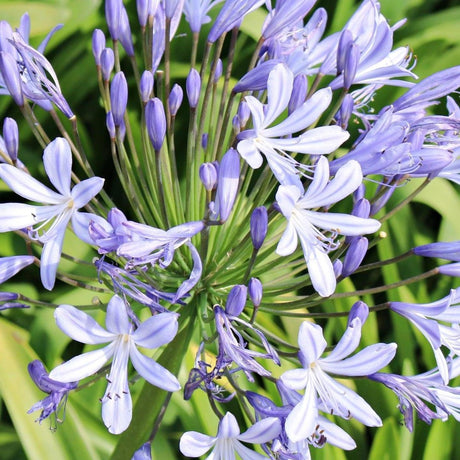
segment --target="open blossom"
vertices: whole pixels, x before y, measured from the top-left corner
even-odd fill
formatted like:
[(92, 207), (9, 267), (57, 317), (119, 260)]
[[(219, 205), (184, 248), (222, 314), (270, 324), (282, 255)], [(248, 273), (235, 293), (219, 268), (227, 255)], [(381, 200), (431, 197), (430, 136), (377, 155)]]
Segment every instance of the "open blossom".
[[(313, 179), (310, 185), (303, 195), (296, 186), (280, 186), (276, 195), (277, 202), (281, 211), (288, 221), (287, 226), (279, 242), (276, 252), (280, 255), (288, 255), (296, 250), (299, 238), (302, 247), (310, 278), (314, 288), (321, 296), (326, 297), (334, 292), (336, 285), (336, 279), (331, 261), (327, 253), (338, 246), (334, 238), (340, 234), (350, 236), (360, 235), (374, 232), (379, 229), (380, 224), (377, 220), (358, 217), (346, 214), (319, 212), (312, 209), (331, 205), (341, 200), (358, 188), (362, 181), (361, 168), (357, 162), (351, 161), (339, 169), (333, 179), (329, 182), (329, 163), (325, 157), (320, 157), (316, 167)], [(319, 229), (329, 232), (328, 236)]]
[(301, 186), (298, 178), (300, 163), (285, 152), (292, 152), (317, 155), (330, 153), (336, 150), (349, 136), (348, 132), (337, 126), (328, 126), (311, 129), (297, 136), (286, 137), (302, 131), (314, 123), (328, 107), (332, 98), (332, 92), (328, 87), (318, 91), (280, 123), (274, 126), (270, 127), (288, 106), (293, 89), (294, 75), (285, 65), (280, 64), (274, 67), (269, 76), (267, 84), (267, 105), (263, 105), (259, 100), (252, 96), (247, 96), (246, 100), (252, 115), (253, 128), (242, 132), (239, 136), (240, 141), (237, 146), (238, 152), (252, 168), (259, 168), (262, 164), (264, 155), (277, 180), (283, 185), (294, 185)]
[(43, 243), (40, 270), (42, 282), (45, 288), (51, 290), (54, 285), (57, 268), (61, 256), (62, 246), (67, 225), (70, 221), (75, 232), (84, 241), (91, 242), (88, 232), (88, 225), (90, 221), (100, 219), (95, 215), (77, 211), (86, 205), (102, 188), (104, 180), (98, 177), (94, 177), (82, 181), (71, 188), (72, 156), (68, 142), (62, 138), (57, 138), (45, 148), (43, 158), (44, 167), (50, 181), (58, 192), (52, 190), (35, 179), (25, 172), (9, 164), (0, 164), (0, 178), (17, 194), (29, 200), (45, 204), (41, 205), (34, 205), (19, 203), (6, 203), (0, 204), (0, 232), (14, 231), (27, 228), (29, 237)]
[(281, 427), (279, 420), (274, 417), (266, 418), (257, 422), (246, 431), (241, 434), (235, 416), (228, 411), (225, 416), (220, 420), (217, 436), (213, 437), (194, 431), (184, 433), (180, 440), (180, 450), (182, 454), (188, 457), (199, 457), (209, 451), (213, 446), (214, 448), (208, 459), (223, 460), (235, 459), (235, 452), (243, 459), (257, 460), (266, 458), (265, 456), (257, 453), (244, 446), (241, 442), (245, 442), (253, 444), (259, 444), (268, 442), (272, 440), (279, 434)]
[(62, 305), (56, 309), (55, 316), (57, 324), (61, 330), (73, 339), (82, 343), (91, 344), (109, 343), (106, 347), (82, 354), (60, 365), (50, 372), (50, 378), (64, 383), (83, 379), (97, 372), (106, 362), (112, 358), (111, 370), (107, 378), (108, 385), (102, 400), (102, 418), (111, 433), (118, 434), (124, 431), (130, 423), (132, 414), (132, 402), (128, 382), (128, 359), (130, 359), (136, 371), (151, 384), (168, 391), (176, 391), (180, 389), (180, 385), (175, 376), (151, 358), (139, 353), (137, 346), (153, 349), (168, 343), (174, 338), (177, 332), (177, 313), (161, 313), (151, 317), (145, 321), (135, 330), (129, 319), (125, 302), (115, 294), (107, 306), (106, 329), (102, 328), (92, 317), (70, 305)]
[(381, 420), (368, 403), (354, 392), (330, 377), (329, 373), (346, 376), (364, 376), (375, 372), (388, 364), (394, 357), (396, 350), (396, 344), (387, 344), (379, 343), (367, 347), (351, 357), (347, 358), (357, 347), (361, 336), (361, 327), (367, 316), (367, 309), (362, 308), (364, 304), (356, 304), (350, 315), (348, 327), (342, 338), (332, 352), (325, 358), (320, 357), (326, 348), (327, 344), (320, 326), (306, 321), (301, 324), (298, 336), (298, 341), (300, 349), (299, 358), (303, 368), (286, 371), (280, 378), (282, 383), (288, 388), (294, 390), (305, 390), (303, 397), (295, 406), (287, 417), (285, 427), (287, 435), (291, 441), (296, 442), (306, 439), (314, 433), (318, 417), (318, 409), (347, 419), (353, 417), (362, 423), (369, 426), (381, 426)]

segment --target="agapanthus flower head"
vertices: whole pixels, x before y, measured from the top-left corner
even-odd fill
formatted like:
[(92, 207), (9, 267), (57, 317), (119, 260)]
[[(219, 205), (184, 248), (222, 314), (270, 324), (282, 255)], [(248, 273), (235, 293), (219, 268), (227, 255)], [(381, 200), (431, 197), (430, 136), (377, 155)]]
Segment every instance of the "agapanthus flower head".
[(97, 220), (98, 216), (77, 211), (82, 207), (86, 205), (102, 188), (104, 180), (98, 177), (93, 177), (80, 182), (71, 189), (71, 179), (72, 157), (69, 144), (64, 138), (57, 138), (46, 147), (43, 156), (44, 167), (50, 181), (58, 192), (56, 192), (45, 186), (25, 172), (9, 164), (0, 164), (0, 178), (17, 194), (29, 200), (45, 204), (41, 205), (35, 205), (19, 203), (6, 203), (0, 204), (0, 232), (16, 230), (27, 228), (28, 233), (31, 238), (43, 243), (40, 268), (42, 282), (45, 288), (49, 289), (53, 288), (58, 265), (61, 255), (62, 245), (67, 225), (70, 221), (75, 232), (84, 241), (91, 242), (88, 232), (88, 225), (91, 220)]
[[(296, 250), (299, 238), (301, 244), (313, 287), (323, 298), (330, 295), (335, 291), (336, 280), (332, 264), (327, 253), (337, 247), (336, 239), (337, 235), (359, 235), (375, 232), (381, 226), (377, 220), (362, 218), (346, 214), (320, 212), (311, 210), (325, 206), (329, 206), (339, 201), (354, 191), (361, 184), (362, 176), (359, 164), (353, 161), (348, 163), (337, 171), (334, 178), (329, 182), (329, 163), (325, 157), (320, 157), (315, 169), (313, 180), (303, 195), (296, 186), (280, 186), (276, 196), (277, 202), (281, 211), (288, 221), (287, 226), (277, 246), (276, 252), (281, 255), (288, 255)], [(317, 228), (329, 232), (324, 233)]]
[(331, 378), (328, 373), (346, 376), (363, 376), (371, 374), (385, 366), (393, 359), (396, 351), (396, 344), (385, 344), (381, 343), (369, 346), (351, 357), (347, 358), (357, 347), (361, 336), (362, 320), (362, 315), (358, 310), (346, 330), (342, 338), (332, 352), (325, 358), (320, 358), (327, 345), (320, 326), (306, 321), (300, 325), (298, 340), (300, 349), (299, 358), (303, 368), (286, 371), (280, 378), (282, 383), (291, 390), (305, 390), (301, 400), (297, 403), (287, 418), (285, 428), (289, 439), (294, 442), (300, 441), (312, 435), (315, 430), (319, 409), (344, 418), (354, 417), (360, 422), (369, 426), (381, 426), (381, 420), (368, 403), (354, 392)]
[(124, 299), (114, 295), (107, 306), (106, 329), (102, 328), (92, 317), (70, 305), (62, 305), (55, 310), (55, 317), (58, 327), (73, 340), (88, 344), (110, 343), (103, 348), (82, 354), (60, 365), (51, 371), (50, 378), (65, 383), (83, 379), (97, 372), (108, 360), (112, 359), (111, 369), (108, 378), (108, 385), (102, 400), (102, 419), (111, 433), (118, 434), (124, 431), (131, 421), (132, 403), (128, 381), (128, 359), (130, 359), (136, 371), (151, 384), (167, 391), (177, 391), (181, 387), (175, 376), (151, 358), (139, 353), (137, 346), (152, 349), (168, 343), (175, 337), (178, 328), (177, 319), (178, 315), (174, 313), (160, 313), (149, 318), (136, 329), (129, 319)]

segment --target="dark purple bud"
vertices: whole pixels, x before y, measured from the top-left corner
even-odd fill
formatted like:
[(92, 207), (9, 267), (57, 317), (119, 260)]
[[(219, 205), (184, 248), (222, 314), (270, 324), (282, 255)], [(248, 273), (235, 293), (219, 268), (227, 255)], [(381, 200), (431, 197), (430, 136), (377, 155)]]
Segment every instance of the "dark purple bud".
[(352, 43), (348, 50), (346, 55), (345, 66), (343, 71), (344, 75), (344, 89), (348, 90), (351, 86), (355, 78), (359, 62), (360, 56), (360, 50), (358, 44)]
[(16, 60), (12, 56), (2, 51), (0, 53), (0, 72), (3, 77), (4, 82), (7, 89), (9, 93), (13, 98), (16, 104), (21, 108), (24, 104), (24, 100), (21, 83), (21, 80)]
[(263, 286), (261, 282), (258, 278), (251, 278), (248, 285), (249, 296), (253, 304), (256, 308), (260, 306), (262, 300), (263, 290)]
[(169, 108), (171, 115), (171, 116), (175, 117), (182, 103), (183, 99), (183, 92), (182, 87), (175, 83), (171, 90), (168, 100)]
[(234, 115), (234, 116), (232, 119), (232, 126), (234, 135), (238, 135), (239, 134), (241, 130), (240, 125), (240, 120), (238, 116), (239, 115)]
[(353, 112), (354, 106), (354, 102), (353, 98), (350, 94), (346, 94), (346, 95), (342, 103), (337, 115), (336, 114), (337, 124), (340, 125), (345, 130), (348, 126), (349, 120)]
[(240, 315), (244, 308), (246, 302), (247, 296), (247, 287), (243, 285), (235, 285), (231, 290), (227, 298), (225, 309), (226, 313), (229, 315), (237, 317)]
[(125, 8), (124, 7), (121, 9), (121, 13), (119, 27), (119, 39), (125, 51), (129, 57), (134, 57), (134, 51), (131, 31), (128, 16)]
[(250, 232), (253, 245), (256, 250), (259, 250), (263, 243), (267, 233), (268, 225), (268, 216), (267, 211), (265, 207), (261, 206), (254, 209), (250, 219)]
[(201, 146), (203, 150), (206, 150), (208, 145), (209, 134), (207, 133), (203, 133), (201, 137)]
[(114, 65), (114, 53), (112, 49), (110, 48), (105, 48), (101, 53), (100, 63), (102, 72), (103, 80), (107, 82), (110, 80), (111, 73), (113, 69)]
[[(396, 186), (383, 186), (387, 189), (386, 190), (371, 206), (370, 216), (374, 216), (376, 214), (383, 208), (394, 192), (396, 190)], [(377, 187), (377, 193), (378, 193), (381, 187)]]
[(215, 72), (214, 74), (214, 78), (213, 79), (214, 83), (217, 83), (222, 74), (223, 70), (223, 64), (221, 59), (218, 59)]
[(12, 300), (16, 300), (19, 298), (19, 294), (18, 293), (8, 292), (0, 292), (0, 302), (7, 302)]
[[(153, 15), (154, 14), (152, 10), (153, 7), (152, 0), (137, 0), (136, 3), (139, 22), (140, 26), (145, 29), (148, 19), (149, 15)], [(155, 0), (155, 4), (156, 3), (158, 2)]]
[(354, 216), (364, 218), (368, 218), (370, 214), (370, 202), (366, 199), (364, 198), (360, 198), (362, 199), (357, 200), (353, 207), (352, 213), (350, 213)]
[(123, 8), (122, 0), (105, 0), (105, 12), (107, 25), (111, 36), (113, 40), (119, 40), (120, 30), (121, 12)]
[(347, 323), (347, 327), (349, 327), (354, 319), (357, 317), (360, 319), (362, 325), (365, 323), (368, 317), (369, 313), (369, 307), (364, 302), (360, 301), (358, 301), (351, 307)]
[(92, 36), (92, 49), (96, 65), (99, 67), (101, 66), (101, 55), (106, 46), (106, 39), (104, 33), (99, 29), (95, 29)]
[(201, 89), (201, 81), (199, 73), (196, 69), (192, 68), (190, 71), (188, 76), (186, 80), (186, 91), (189, 102), (190, 107), (194, 109), (198, 105)]
[(339, 40), (337, 51), (337, 75), (341, 74), (344, 70), (348, 51), (353, 42), (353, 36), (351, 30), (345, 29), (341, 34)]
[(116, 137), (116, 130), (114, 121), (113, 116), (111, 111), (109, 111), (106, 116), (106, 126), (108, 131), (111, 138), (111, 139), (115, 139)]
[(199, 169), (199, 175), (200, 179), (204, 186), (206, 190), (210, 191), (214, 189), (216, 185), (217, 181), (217, 171), (213, 163), (203, 163)]
[(353, 237), (352, 241), (348, 249), (344, 259), (342, 273), (342, 277), (346, 277), (349, 276), (356, 271), (359, 267), (365, 256), (368, 248), (368, 240), (366, 237), (358, 236), (357, 237)]
[(142, 100), (144, 104), (149, 100), (152, 94), (154, 82), (154, 77), (151, 71), (145, 70), (142, 75), (140, 81), (140, 91)]
[(302, 105), (305, 101), (307, 93), (308, 87), (308, 81), (306, 75), (302, 74), (298, 74), (294, 79), (293, 85), (293, 89), (290, 100), (288, 106), (288, 112), (289, 114), (293, 112)]
[(239, 155), (235, 149), (231, 148), (227, 152), (223, 157), (219, 166), (218, 183), (216, 198), (216, 201), (221, 221), (225, 222), (228, 218), (234, 204), (238, 190), (240, 169), (240, 162)]
[(161, 100), (157, 98), (154, 98), (147, 102), (145, 109), (146, 124), (149, 136), (150, 139), (155, 151), (160, 151), (165, 137), (166, 131), (166, 118), (164, 108)]
[(169, 0), (165, 2), (164, 1), (165, 14), (166, 18), (172, 19), (174, 15), (181, 14), (179, 13), (182, 12), (177, 10), (182, 10), (184, 5), (184, 0)]
[(16, 162), (18, 156), (19, 136), (17, 122), (13, 119), (8, 117), (4, 119), (3, 128), (3, 136), (7, 152), (12, 161)]
[(123, 123), (124, 115), (126, 110), (128, 97), (128, 91), (127, 82), (123, 72), (119, 71), (121, 72), (116, 73), (112, 81), (110, 86), (110, 90), (111, 108), (115, 126), (119, 126)]
[(244, 127), (249, 119), (251, 113), (248, 104), (244, 101), (242, 101), (239, 105), (237, 114), (240, 122), (240, 127)]

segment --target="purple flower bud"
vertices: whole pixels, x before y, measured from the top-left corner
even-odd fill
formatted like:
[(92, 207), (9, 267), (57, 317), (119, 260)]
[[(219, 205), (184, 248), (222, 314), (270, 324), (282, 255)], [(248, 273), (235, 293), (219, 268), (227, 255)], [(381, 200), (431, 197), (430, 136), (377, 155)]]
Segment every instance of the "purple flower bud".
[(128, 97), (128, 91), (127, 82), (123, 72), (119, 71), (114, 77), (111, 83), (110, 88), (110, 94), (112, 114), (114, 120), (115, 126), (120, 126), (123, 122), (124, 116), (126, 109)]
[(192, 68), (189, 73), (186, 80), (186, 91), (189, 102), (190, 107), (194, 109), (198, 104), (199, 99), (201, 90), (201, 81), (199, 73), (196, 69)]
[(261, 282), (258, 278), (251, 278), (248, 285), (249, 296), (255, 308), (259, 307), (261, 303), (263, 292), (263, 286)]
[(213, 163), (203, 163), (199, 169), (199, 175), (200, 179), (204, 186), (207, 191), (210, 191), (215, 188), (217, 181), (217, 171)]
[(142, 100), (144, 104), (149, 100), (152, 94), (154, 82), (154, 77), (151, 71), (145, 70), (142, 75), (140, 81), (140, 91)]
[(165, 14), (166, 18), (172, 19), (172, 17), (178, 14), (181, 14), (181, 10), (183, 9), (184, 4), (184, 0), (169, 0), (165, 2), (164, 1)]
[(115, 139), (116, 137), (116, 130), (114, 121), (113, 116), (111, 111), (109, 111), (106, 116), (106, 126), (108, 131), (111, 138), (111, 139)]
[(302, 105), (305, 101), (307, 93), (308, 87), (308, 81), (306, 75), (302, 74), (298, 74), (294, 79), (293, 86), (293, 91), (292, 91), (288, 106), (288, 113), (290, 114)]
[(139, 22), (140, 25), (143, 29), (147, 25), (148, 17), (154, 15), (157, 7), (158, 7), (159, 0), (137, 0), (136, 3)]
[(358, 236), (353, 238), (344, 259), (342, 273), (342, 277), (346, 277), (352, 274), (360, 265), (366, 254), (368, 247), (368, 240), (366, 237)]
[(353, 36), (351, 30), (345, 29), (341, 34), (339, 40), (337, 52), (337, 75), (341, 74), (344, 70), (348, 51), (353, 42)]
[(370, 202), (366, 199), (364, 198), (360, 198), (362, 199), (357, 200), (353, 207), (352, 213), (350, 213), (354, 216), (364, 218), (368, 218), (370, 214)]
[(251, 113), (248, 105), (245, 101), (241, 101), (238, 108), (238, 112), (237, 112), (240, 123), (240, 127), (244, 127), (249, 119)]
[(174, 84), (172, 88), (168, 99), (169, 109), (172, 117), (175, 117), (182, 103), (183, 99), (183, 92), (182, 88), (178, 84)]
[(232, 126), (234, 134), (234, 135), (238, 135), (239, 134), (241, 130), (240, 125), (240, 120), (238, 116), (239, 115), (234, 115), (234, 117), (232, 119)]
[[(386, 189), (386, 190), (371, 206), (370, 216), (373, 216), (379, 212), (385, 205), (392, 195), (396, 189), (396, 186), (383, 186), (387, 188)], [(380, 187), (378, 187), (377, 192), (379, 191)]]
[(346, 95), (336, 116), (337, 124), (341, 126), (345, 130), (348, 126), (349, 120), (353, 112), (354, 106), (354, 102), (353, 98), (350, 94), (346, 94)]
[(368, 317), (369, 313), (369, 308), (364, 302), (360, 301), (358, 301), (351, 307), (347, 323), (347, 327), (349, 327), (354, 319), (357, 317), (360, 319), (362, 325), (365, 323)]
[(216, 201), (221, 222), (225, 222), (229, 216), (236, 198), (238, 190), (240, 169), (240, 162), (239, 155), (235, 149), (230, 148), (223, 157), (219, 166), (218, 183), (216, 197)]
[(157, 98), (154, 98), (147, 102), (145, 109), (146, 124), (149, 136), (150, 139), (155, 151), (160, 151), (165, 137), (166, 131), (166, 118), (164, 108), (161, 100)]
[(460, 263), (456, 262), (458, 263), (454, 263), (445, 265), (438, 267), (439, 271), (439, 273), (445, 275), (455, 277), (460, 277)]
[(263, 243), (267, 233), (268, 225), (268, 216), (267, 211), (265, 207), (261, 206), (254, 209), (250, 219), (250, 232), (253, 245), (255, 250), (259, 250)]
[(101, 53), (100, 63), (102, 72), (103, 80), (107, 82), (110, 80), (111, 73), (113, 69), (114, 65), (114, 53), (112, 49), (110, 48), (105, 48)]
[(460, 262), (460, 241), (453, 241), (451, 242), (437, 242), (419, 246), (413, 249), (414, 254), (421, 256), (428, 257), (435, 257), (457, 262)]
[(359, 62), (360, 56), (360, 51), (359, 46), (354, 43), (352, 43), (348, 50), (346, 55), (345, 66), (343, 71), (344, 75), (344, 89), (348, 90), (351, 86), (355, 78)]
[(101, 66), (101, 54), (104, 49), (106, 46), (106, 39), (104, 33), (99, 29), (95, 29), (92, 36), (92, 49), (96, 65), (99, 67)]
[(11, 42), (13, 39), (13, 31), (10, 25), (7, 21), (3, 20), (0, 23), (0, 50), (12, 56), (16, 56), (16, 50)]
[(122, 0), (105, 0), (105, 12), (107, 25), (111, 36), (113, 40), (119, 40), (120, 29), (121, 13), (123, 6)]
[(152, 460), (151, 451), (151, 444), (150, 442), (146, 442), (135, 452), (131, 460)]
[(201, 139), (201, 146), (203, 150), (206, 150), (208, 145), (209, 134), (207, 133), (203, 133)]
[(8, 117), (4, 119), (3, 128), (3, 135), (6, 148), (8, 154), (12, 161), (16, 162), (18, 155), (19, 136), (17, 122), (13, 119)]
[(12, 300), (16, 300), (19, 298), (19, 294), (18, 293), (8, 292), (0, 292), (0, 302), (7, 302)]
[(124, 7), (121, 9), (121, 13), (119, 27), (119, 39), (124, 49), (129, 57), (134, 57), (134, 51), (131, 31), (128, 16), (125, 8)]
[(223, 64), (221, 59), (218, 59), (215, 72), (214, 75), (213, 82), (216, 83), (217, 83), (222, 74), (223, 70)]
[(231, 290), (227, 298), (225, 308), (225, 312), (229, 315), (237, 317), (240, 315), (244, 308), (246, 302), (247, 294), (247, 287), (243, 285), (235, 285)]
[(343, 264), (341, 260), (340, 259), (336, 259), (333, 263), (333, 269), (335, 277), (337, 278), (342, 275)]
[(13, 98), (16, 104), (21, 108), (24, 104), (24, 98), (22, 90), (20, 74), (15, 60), (12, 56), (2, 51), (0, 53), (0, 72), (3, 77), (4, 82), (7, 89), (9, 93)]

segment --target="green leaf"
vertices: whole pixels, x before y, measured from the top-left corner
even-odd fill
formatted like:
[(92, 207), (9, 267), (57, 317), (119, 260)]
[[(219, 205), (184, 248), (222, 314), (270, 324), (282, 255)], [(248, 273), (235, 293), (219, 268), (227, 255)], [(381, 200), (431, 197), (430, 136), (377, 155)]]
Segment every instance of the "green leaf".
[(394, 420), (390, 418), (384, 421), (383, 427), (379, 428), (376, 434), (369, 456), (369, 460), (400, 460), (400, 451), (399, 453), (400, 444), (399, 439), (400, 437), (398, 429)]

